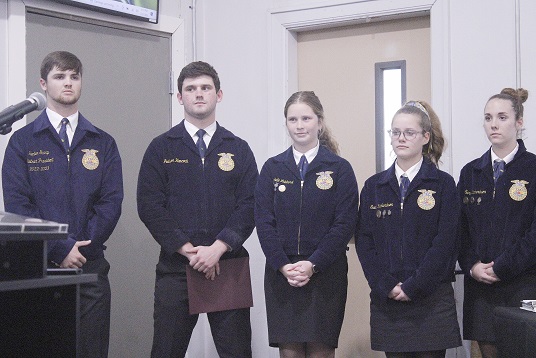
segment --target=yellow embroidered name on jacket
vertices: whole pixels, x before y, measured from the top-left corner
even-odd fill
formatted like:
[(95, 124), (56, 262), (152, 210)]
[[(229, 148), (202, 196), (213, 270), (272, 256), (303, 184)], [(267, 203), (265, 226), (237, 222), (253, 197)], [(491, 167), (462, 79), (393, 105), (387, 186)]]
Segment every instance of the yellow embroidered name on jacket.
[(188, 160), (189, 159), (185, 159), (173, 158), (171, 159), (164, 159), (163, 163), (165, 164), (176, 163), (181, 163), (185, 164), (189, 163)]
[(273, 180), (275, 183), (288, 184), (294, 184), (294, 181), (292, 180), (287, 180), (278, 178), (274, 178)]
[(486, 194), (486, 190), (472, 190), (474, 191), (465, 190), (465, 195), (473, 195)]
[(383, 204), (371, 205), (370, 204), (370, 209), (372, 210), (376, 210), (381, 208), (392, 207), (395, 205), (392, 203), (381, 203)]
[(38, 151), (31, 151), (27, 154), (30, 156), (43, 155), (48, 155), (50, 154), (49, 151), (45, 150), (40, 150)]

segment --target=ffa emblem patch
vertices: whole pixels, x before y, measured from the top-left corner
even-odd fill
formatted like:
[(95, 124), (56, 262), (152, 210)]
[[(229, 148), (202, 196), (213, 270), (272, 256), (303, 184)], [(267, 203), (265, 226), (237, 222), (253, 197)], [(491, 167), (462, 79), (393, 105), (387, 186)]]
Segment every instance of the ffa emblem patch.
[(96, 154), (99, 151), (92, 149), (82, 149), (82, 153), (83, 151), (85, 153), (82, 158), (82, 163), (85, 168), (89, 170), (93, 170), (97, 168), (99, 165), (99, 160)]
[(233, 170), (235, 166), (235, 164), (232, 158), (233, 155), (234, 157), (234, 154), (228, 153), (221, 153), (217, 154), (221, 157), (218, 161), (218, 167), (222, 170), (227, 172)]
[(436, 192), (431, 190), (421, 189), (422, 190), (417, 190), (421, 193), (417, 199), (417, 203), (420, 208), (424, 210), (431, 210), (435, 205), (435, 200), (433, 196)]
[(522, 180), (511, 180), (513, 184), (509, 190), (509, 194), (512, 199), (516, 201), (520, 201), (524, 200), (527, 196), (528, 193), (525, 185), (529, 183), (529, 182)]
[(327, 190), (331, 188), (333, 185), (333, 178), (329, 175), (333, 173), (332, 171), (326, 171), (317, 173), (315, 173), (319, 176), (316, 181), (316, 185), (319, 189), (323, 190)]

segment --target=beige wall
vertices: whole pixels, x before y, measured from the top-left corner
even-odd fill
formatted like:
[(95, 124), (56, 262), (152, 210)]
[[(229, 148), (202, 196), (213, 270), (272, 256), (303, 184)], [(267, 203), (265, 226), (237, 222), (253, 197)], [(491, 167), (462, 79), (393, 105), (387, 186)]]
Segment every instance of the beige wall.
[[(430, 102), (431, 97), (430, 34), (430, 24), (428, 16), (408, 19), (373, 23), (348, 27), (302, 32), (298, 34), (298, 52), (299, 90), (313, 90), (319, 97), (325, 110), (326, 122), (330, 127), (340, 146), (342, 156), (350, 161), (356, 174), (360, 188), (366, 179), (375, 173), (375, 63), (400, 60), (406, 60), (407, 80), (407, 99), (420, 99)], [(346, 314), (337, 357), (382, 357), (385, 355), (370, 351), (369, 326), (369, 289), (358, 261), (353, 243), (348, 253), (349, 263), (349, 293)]]

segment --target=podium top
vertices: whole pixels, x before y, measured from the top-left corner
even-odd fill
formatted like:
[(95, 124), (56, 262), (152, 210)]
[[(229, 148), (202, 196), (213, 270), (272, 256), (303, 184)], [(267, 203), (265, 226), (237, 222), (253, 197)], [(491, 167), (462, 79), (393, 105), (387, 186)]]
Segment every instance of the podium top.
[(5, 234), (28, 233), (34, 234), (45, 233), (49, 234), (52, 233), (61, 233), (68, 234), (68, 225), (40, 219), (32, 218), (20, 215), (10, 213), (0, 212), (0, 234)]

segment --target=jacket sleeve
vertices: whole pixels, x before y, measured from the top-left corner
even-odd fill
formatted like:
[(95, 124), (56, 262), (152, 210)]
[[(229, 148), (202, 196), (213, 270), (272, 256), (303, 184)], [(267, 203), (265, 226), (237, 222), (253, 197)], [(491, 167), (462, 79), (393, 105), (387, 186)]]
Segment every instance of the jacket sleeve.
[(403, 282), (402, 289), (413, 301), (427, 296), (437, 289), (438, 285), (453, 275), (457, 254), (456, 250), (457, 246), (457, 235), (459, 212), (459, 202), (455, 183), (452, 177), (449, 176), (442, 181), (442, 187), (440, 201), (439, 221), (436, 234), (421, 263), (413, 275)]
[[(11, 213), (29, 217), (43, 219), (43, 216), (36, 202), (34, 190), (31, 184), (26, 161), (26, 155), (28, 151), (24, 143), (25, 142), (19, 132), (15, 132), (11, 137), (5, 152), (2, 170), (2, 181), (5, 211)], [(59, 264), (67, 255), (75, 244), (77, 240), (70, 234), (66, 240), (50, 240), (47, 246), (47, 255), (48, 259)]]
[(349, 162), (343, 161), (340, 167), (341, 173), (338, 179), (335, 196), (335, 200), (336, 204), (333, 222), (327, 233), (322, 239), (314, 252), (308, 259), (314, 263), (319, 271), (326, 270), (340, 255), (346, 251), (346, 246), (352, 237), (355, 227), (357, 219), (359, 198), (358, 193), (358, 187), (354, 172)]
[(8, 212), (35, 218), (42, 218), (41, 214), (35, 200), (34, 193), (30, 181), (26, 159), (27, 150), (20, 137), (16, 131), (11, 137), (5, 152), (2, 170), (2, 182), (5, 212)]
[(191, 240), (179, 227), (178, 223), (173, 218), (167, 205), (168, 190), (166, 186), (167, 180), (167, 175), (163, 165), (162, 150), (159, 145), (157, 139), (154, 139), (148, 147), (143, 157), (138, 177), (137, 192), (137, 205), (139, 217), (146, 226), (155, 240), (160, 244), (162, 248), (169, 256), (176, 252), (185, 244)]
[(242, 151), (244, 155), (244, 161), (243, 170), (236, 188), (235, 193), (236, 203), (235, 208), (222, 231), (216, 235), (216, 239), (225, 242), (233, 250), (239, 249), (251, 234), (255, 226), (254, 217), (254, 192), (256, 183), (258, 176), (258, 170), (253, 153), (247, 143), (242, 141), (243, 146)]
[[(95, 198), (88, 219), (87, 232), (83, 233), (83, 237), (76, 237), (77, 241), (84, 240), (92, 240), (91, 245), (103, 246), (110, 236), (115, 228), (120, 217), (123, 198), (123, 187), (122, 164), (117, 145), (114, 139), (109, 137), (103, 162), (104, 167), (98, 195)], [(82, 252), (85, 248), (81, 248)]]
[[(461, 204), (458, 233), (458, 240), (460, 247), (458, 260), (461, 268), (466, 276), (470, 276), (470, 271), (473, 265), (479, 261), (479, 258), (474, 249), (471, 238), (468, 219), (466, 211), (468, 206)], [(465, 183), (465, 170), (462, 169), (459, 182), (458, 183), (458, 194), (459, 202), (464, 197)]]
[(514, 244), (508, 247), (498, 256), (494, 260), (493, 271), (501, 280), (505, 281), (510, 280), (530, 269), (536, 265), (536, 206), (523, 215), (530, 215), (532, 219), (529, 229), (524, 232), (523, 235), (515, 240)]
[(269, 160), (263, 167), (258, 179), (255, 190), (255, 221), (257, 229), (257, 233), (261, 247), (266, 257), (268, 265), (276, 271), (283, 266), (290, 263), (281, 243), (278, 233), (277, 228), (276, 218), (274, 210), (274, 186), (270, 169)]
[(376, 247), (374, 236), (376, 218), (374, 215), (374, 211), (369, 208), (374, 204), (371, 200), (373, 196), (374, 186), (368, 180), (365, 184), (361, 193), (361, 197), (356, 234), (356, 251), (365, 276), (373, 295), (381, 297), (387, 298), (392, 289), (398, 284), (398, 280), (389, 273), (389, 269), (385, 259)]

